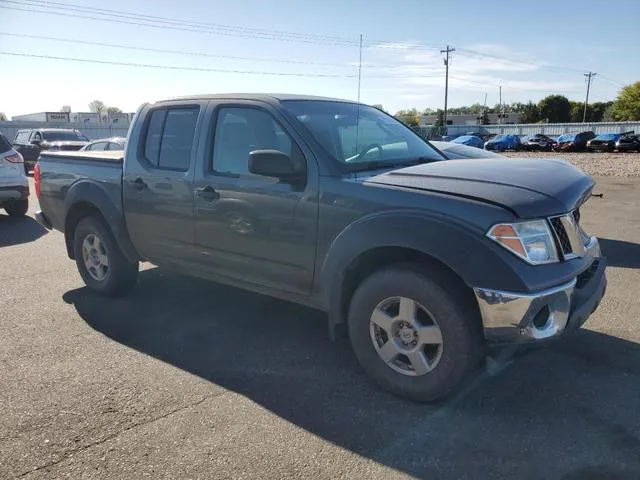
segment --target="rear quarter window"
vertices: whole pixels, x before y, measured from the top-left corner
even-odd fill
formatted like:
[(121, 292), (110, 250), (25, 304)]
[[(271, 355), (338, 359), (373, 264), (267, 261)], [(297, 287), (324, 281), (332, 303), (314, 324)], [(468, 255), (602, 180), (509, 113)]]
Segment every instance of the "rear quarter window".
[(144, 156), (149, 163), (156, 168), (168, 170), (185, 171), (189, 168), (195, 133), (195, 129), (199, 112), (199, 107), (186, 107), (184, 108), (157, 109), (152, 112), (147, 126), (144, 151)]

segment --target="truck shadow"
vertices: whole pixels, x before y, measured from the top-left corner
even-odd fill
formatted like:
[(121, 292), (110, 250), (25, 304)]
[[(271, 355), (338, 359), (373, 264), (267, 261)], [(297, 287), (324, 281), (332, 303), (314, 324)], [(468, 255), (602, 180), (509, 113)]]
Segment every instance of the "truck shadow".
[(34, 218), (28, 216), (20, 217), (11, 217), (0, 213), (0, 247), (25, 243), (31, 242), (36, 240), (45, 234), (47, 230), (36, 222)]
[(245, 396), (284, 419), (328, 441), (384, 465), (421, 478), (640, 478), (640, 416), (636, 414), (640, 388), (640, 347), (635, 343), (583, 329), (561, 344), (521, 356), (499, 374), (485, 377), (466, 393), (439, 405), (419, 405), (402, 401), (375, 388), (359, 368), (348, 346), (328, 340), (325, 314), (311, 309), (155, 268), (141, 272), (138, 285), (130, 298), (104, 299), (83, 288), (65, 293), (63, 297), (91, 327), (117, 342), (168, 363)]
[(618, 267), (636, 269), (640, 268), (640, 244), (628, 241), (600, 238), (599, 240), (602, 252), (607, 258), (608, 265)]

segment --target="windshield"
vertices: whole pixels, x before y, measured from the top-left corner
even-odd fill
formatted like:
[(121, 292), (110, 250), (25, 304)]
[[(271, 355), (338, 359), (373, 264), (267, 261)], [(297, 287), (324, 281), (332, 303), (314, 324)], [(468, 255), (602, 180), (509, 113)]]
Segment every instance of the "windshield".
[(355, 170), (385, 166), (402, 165), (406, 163), (445, 160), (442, 156), (424, 140), (397, 120), (373, 107), (351, 103), (332, 101), (304, 100), (298, 101), (290, 100), (281, 102), (285, 110), (299, 121), (332, 157), (342, 165), (351, 166)]
[(493, 141), (503, 141), (507, 139), (509, 137), (506, 135), (497, 135), (490, 140)]
[(616, 140), (618, 139), (620, 135), (612, 133), (607, 133), (609, 134), (602, 134), (598, 135), (595, 139), (597, 140), (610, 141)]
[(576, 137), (576, 134), (566, 134), (558, 137), (558, 142), (565, 142), (574, 141)]
[(88, 138), (84, 136), (78, 132), (68, 131), (52, 131), (48, 132), (44, 131), (43, 134), (43, 140), (50, 142), (57, 141), (88, 141)]

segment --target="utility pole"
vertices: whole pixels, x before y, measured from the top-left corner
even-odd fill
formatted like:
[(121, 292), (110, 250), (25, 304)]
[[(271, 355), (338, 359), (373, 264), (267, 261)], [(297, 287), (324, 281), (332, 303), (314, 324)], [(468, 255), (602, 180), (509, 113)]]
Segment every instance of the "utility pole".
[(584, 105), (583, 116), (583, 123), (587, 122), (586, 121), (587, 108), (591, 81), (593, 77), (597, 75), (597, 73), (591, 72), (588, 73), (583, 75), (588, 78), (587, 79), (587, 84), (586, 97)]
[(502, 124), (502, 117), (503, 113), (502, 102), (502, 88), (500, 84), (499, 89), (499, 107), (498, 124)]
[(441, 53), (446, 55), (444, 59), (444, 64), (446, 68), (445, 79), (445, 98), (444, 107), (443, 122), (446, 127), (447, 123), (447, 114), (448, 92), (448, 86), (449, 66), (450, 54), (456, 50), (447, 45), (445, 50), (440, 50), (440, 54)]

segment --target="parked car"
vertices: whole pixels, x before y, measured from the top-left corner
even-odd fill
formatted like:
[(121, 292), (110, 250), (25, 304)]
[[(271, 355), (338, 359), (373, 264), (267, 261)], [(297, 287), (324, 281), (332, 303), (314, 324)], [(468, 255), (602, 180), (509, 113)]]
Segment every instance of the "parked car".
[(11, 216), (24, 216), (28, 210), (28, 203), (29, 191), (28, 180), (24, 170), (22, 155), (15, 150), (7, 139), (0, 133), (0, 208), (2, 208)]
[(615, 149), (620, 152), (632, 151), (636, 151), (640, 152), (640, 135), (637, 135), (632, 132), (629, 134), (624, 134), (617, 140), (615, 145)]
[(479, 148), (484, 148), (484, 141), (480, 138), (476, 136), (472, 135), (463, 135), (452, 140), (451, 142), (469, 146)]
[(14, 148), (21, 154), (24, 159), (24, 171), (28, 173), (35, 164), (41, 151), (48, 150), (62, 150), (69, 151), (78, 150), (88, 143), (89, 139), (83, 135), (80, 131), (73, 129), (49, 128), (42, 128), (38, 129), (22, 129), (18, 131), (13, 142)]
[(503, 159), (508, 158), (503, 155), (490, 151), (453, 142), (433, 141), (433, 140), (429, 142), (444, 154), (444, 155), (448, 160), (467, 159), (472, 159), (501, 158)]
[(522, 148), (526, 150), (533, 151), (551, 151), (553, 146), (555, 142), (552, 138), (543, 134), (525, 135), (521, 140)]
[(81, 148), (80, 151), (121, 151), (125, 149), (126, 139), (122, 137), (111, 137), (95, 140), (90, 142)]
[(621, 137), (621, 133), (602, 133), (604, 134), (599, 134), (592, 139), (587, 142), (587, 149), (593, 151), (600, 151), (611, 152), (615, 149), (616, 143)]
[(559, 152), (579, 152), (587, 150), (587, 142), (596, 137), (595, 133), (591, 131), (583, 131), (585, 132), (563, 134), (558, 137), (555, 144), (553, 146), (553, 150)]
[(503, 135), (498, 135), (485, 142), (484, 147), (487, 150), (493, 150), (503, 152), (507, 150), (517, 150), (521, 149), (521, 143), (520, 138), (516, 135), (512, 135), (507, 134)]
[[(346, 329), (358, 362), (382, 388), (414, 401), (429, 401), (450, 395), (469, 378), (486, 356), (486, 345), (534, 343), (564, 336), (580, 327), (597, 307), (606, 287), (605, 258), (600, 255), (598, 240), (582, 231), (579, 212), (594, 186), (592, 178), (568, 163), (549, 160), (496, 158), (451, 160), (399, 121), (375, 108), (347, 101), (292, 95), (222, 95), (186, 97), (142, 105), (131, 125), (125, 152), (43, 152), (33, 174), (41, 209), (35, 216), (43, 226), (63, 231), (67, 251), (88, 288), (105, 295), (125, 294), (136, 284), (140, 260), (325, 310), (333, 336)], [(256, 217), (270, 228), (254, 228), (251, 219)]]

